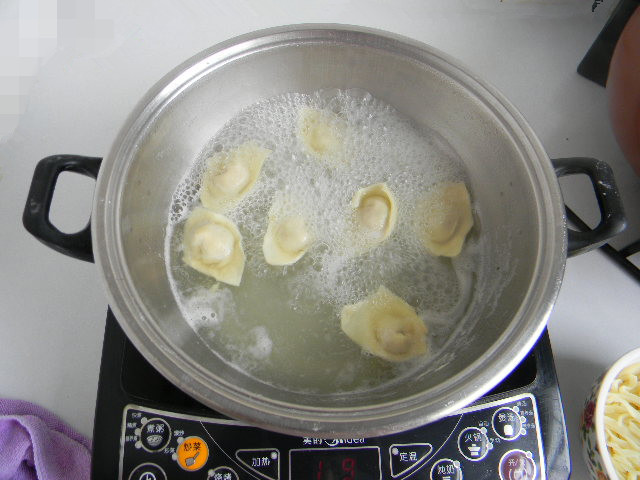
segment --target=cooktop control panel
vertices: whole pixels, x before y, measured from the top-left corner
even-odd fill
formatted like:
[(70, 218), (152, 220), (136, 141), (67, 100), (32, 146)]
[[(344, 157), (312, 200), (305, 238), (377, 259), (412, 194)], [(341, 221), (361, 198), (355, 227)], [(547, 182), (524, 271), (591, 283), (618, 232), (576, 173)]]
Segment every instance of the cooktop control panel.
[(212, 480), (375, 480), (390, 479), (451, 480), (474, 479), (529, 480), (546, 478), (538, 414), (535, 397), (527, 393), (469, 407), (439, 421), (416, 429), (384, 437), (336, 439), (288, 436), (263, 430), (230, 420), (200, 417), (170, 412), (128, 404), (123, 413), (120, 455), (120, 480), (162, 480), (189, 479)]

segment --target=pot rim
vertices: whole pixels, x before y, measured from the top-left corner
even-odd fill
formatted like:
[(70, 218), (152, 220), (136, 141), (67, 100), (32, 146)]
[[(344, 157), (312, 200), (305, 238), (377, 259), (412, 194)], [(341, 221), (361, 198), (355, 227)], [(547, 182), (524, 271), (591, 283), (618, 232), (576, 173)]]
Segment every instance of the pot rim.
[[(174, 384), (201, 402), (225, 414), (260, 427), (289, 434), (335, 437), (352, 435), (354, 431), (366, 436), (382, 435), (423, 425), (448, 415), (477, 399), (496, 385), (514, 369), (533, 346), (544, 329), (561, 284), (566, 258), (566, 224), (562, 199), (554, 170), (538, 138), (517, 109), (498, 91), (448, 55), (418, 41), (380, 30), (346, 25), (324, 24), (304, 24), (271, 28), (239, 36), (200, 52), (165, 75), (139, 102), (120, 131), (103, 163), (97, 180), (92, 218), (92, 232), (95, 260), (115, 316), (128, 337), (148, 361)], [(239, 388), (217, 376), (212, 384), (211, 373), (193, 361), (154, 326), (152, 317), (138, 296), (125, 262), (120, 236), (120, 191), (130, 160), (127, 155), (151, 118), (181, 92), (208, 72), (238, 58), (279, 46), (306, 42), (345, 43), (391, 51), (435, 68), (467, 89), (499, 118), (529, 160), (527, 165), (536, 196), (541, 221), (533, 279), (511, 324), (485, 353), (464, 370), (438, 386), (436, 395), (430, 390), (399, 400), (365, 407), (322, 409), (275, 401)]]

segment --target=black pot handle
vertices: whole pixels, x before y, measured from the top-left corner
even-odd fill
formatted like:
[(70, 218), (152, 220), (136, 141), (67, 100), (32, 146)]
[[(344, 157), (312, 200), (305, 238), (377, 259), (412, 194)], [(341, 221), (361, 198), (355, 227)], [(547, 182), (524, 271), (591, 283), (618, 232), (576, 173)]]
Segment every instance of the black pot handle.
[(94, 261), (92, 249), (90, 220), (84, 229), (78, 232), (70, 234), (63, 233), (52, 224), (49, 219), (50, 208), (57, 180), (61, 173), (67, 171), (79, 173), (96, 179), (98, 174), (102, 158), (73, 155), (55, 155), (42, 159), (36, 166), (23, 214), (23, 224), (26, 229), (39, 240), (51, 248), (66, 255), (82, 260), (90, 262)]
[(601, 215), (600, 223), (592, 230), (582, 232), (568, 228), (568, 256), (572, 256), (590, 251), (601, 246), (608, 240), (624, 230), (626, 223), (622, 202), (610, 166), (604, 162), (592, 158), (575, 157), (555, 159), (552, 160), (557, 177), (576, 174), (586, 174), (590, 179), (594, 189)]

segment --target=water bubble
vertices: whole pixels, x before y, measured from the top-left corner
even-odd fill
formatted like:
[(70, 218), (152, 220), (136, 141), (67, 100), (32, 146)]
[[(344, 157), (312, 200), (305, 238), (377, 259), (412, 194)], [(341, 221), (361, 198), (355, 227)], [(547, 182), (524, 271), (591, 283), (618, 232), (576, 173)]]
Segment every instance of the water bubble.
[[(169, 214), (165, 255), (172, 288), (184, 318), (200, 335), (216, 354), (263, 380), (297, 391), (330, 391), (366, 388), (404, 374), (416, 364), (388, 367), (353, 345), (339, 329), (339, 313), (343, 306), (359, 301), (383, 284), (414, 306), (427, 322), (436, 317), (452, 330), (461, 316), (446, 318), (461, 296), (459, 273), (451, 262), (429, 256), (416, 234), (416, 205), (430, 184), (465, 179), (462, 163), (450, 146), (434, 132), (419, 128), (388, 105), (364, 91), (330, 89), (309, 94), (289, 93), (253, 104), (232, 118), (205, 146), (174, 192)], [(272, 150), (252, 191), (226, 215), (239, 226), (247, 259), (242, 285), (238, 288), (223, 286), (214, 291), (201, 285), (212, 280), (188, 269), (181, 261), (181, 224), (199, 201), (200, 181), (210, 155), (234, 148), (250, 141)], [(397, 226), (387, 241), (367, 252), (357, 252), (352, 225), (351, 199), (358, 188), (385, 181), (399, 204)], [(298, 263), (284, 268), (266, 264), (261, 250), (270, 209), (282, 207), (305, 217), (313, 234), (314, 244)], [(298, 113), (303, 107), (324, 108), (338, 115), (344, 123), (343, 142), (335, 158), (315, 157), (304, 150), (298, 135)], [(479, 255), (470, 255), (461, 273), (470, 277), (478, 268)], [(322, 370), (311, 361), (313, 357), (322, 358)], [(291, 356), (302, 353), (303, 359), (291, 361)]]

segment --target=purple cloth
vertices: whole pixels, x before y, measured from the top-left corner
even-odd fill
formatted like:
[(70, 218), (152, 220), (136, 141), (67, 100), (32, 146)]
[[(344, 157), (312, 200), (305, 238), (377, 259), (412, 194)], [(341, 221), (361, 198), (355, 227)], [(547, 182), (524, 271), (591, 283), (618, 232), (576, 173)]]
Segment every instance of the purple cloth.
[(47, 410), (28, 402), (17, 400), (0, 399), (0, 480), (86, 480), (90, 479), (91, 443), (88, 439), (76, 432)]

